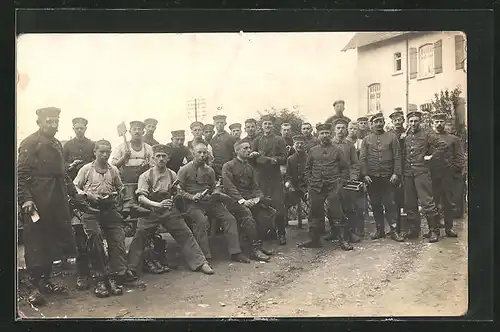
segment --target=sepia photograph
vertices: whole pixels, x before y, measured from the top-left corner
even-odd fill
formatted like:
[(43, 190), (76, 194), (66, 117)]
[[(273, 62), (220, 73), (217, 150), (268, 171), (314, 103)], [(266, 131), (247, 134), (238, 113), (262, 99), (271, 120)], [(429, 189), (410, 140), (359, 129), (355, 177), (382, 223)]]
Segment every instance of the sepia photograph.
[(468, 231), (467, 34), (458, 31), (241, 32), (228, 33), (20, 33), (16, 42), (17, 314), (22, 319), (85, 318), (117, 318), (385, 317), (462, 316), (469, 310)]

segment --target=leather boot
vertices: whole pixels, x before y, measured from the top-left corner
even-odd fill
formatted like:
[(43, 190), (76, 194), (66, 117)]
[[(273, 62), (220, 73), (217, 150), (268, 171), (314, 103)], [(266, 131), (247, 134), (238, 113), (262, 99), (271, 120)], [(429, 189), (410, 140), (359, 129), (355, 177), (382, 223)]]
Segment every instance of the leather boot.
[(76, 282), (76, 286), (77, 290), (88, 290), (90, 286), (89, 278), (88, 276), (78, 275), (77, 278)]
[(105, 298), (110, 296), (110, 293), (106, 284), (106, 283), (103, 278), (98, 278), (96, 281), (95, 287), (94, 290), (94, 295), (99, 298)]
[(263, 247), (263, 241), (261, 240), (257, 240), (258, 243), (258, 247), (261, 252), (268, 256), (271, 256), (275, 254), (275, 251), (272, 249), (267, 249)]
[(152, 262), (156, 265), (157, 269), (161, 270), (163, 274), (164, 273), (167, 273), (171, 271), (171, 268), (167, 265), (166, 265), (161, 262), (157, 260), (156, 260)]
[(250, 263), (250, 259), (247, 257), (242, 253), (237, 253), (239, 254), (232, 254), (231, 257), (231, 261), (235, 262), (244, 263)]
[(391, 239), (397, 242), (404, 242), (404, 237), (403, 237), (397, 232), (396, 227), (391, 226), (391, 228), (389, 234)]
[(155, 274), (161, 274), (163, 273), (163, 269), (159, 269), (157, 265), (151, 260), (145, 260), (143, 264), (143, 271), (144, 273)]
[(385, 238), (386, 233), (385, 235), (384, 225), (382, 224), (378, 224), (377, 222), (376, 226), (376, 230), (371, 236), (372, 239), (374, 240), (378, 239)]
[(200, 266), (197, 270), (198, 271), (202, 272), (202, 273), (210, 275), (214, 274), (214, 272), (213, 270), (208, 263), (204, 263), (204, 264)]
[(260, 241), (254, 241), (252, 244), (250, 255), (250, 258), (257, 261), (264, 261), (266, 262), (270, 260), (270, 257), (263, 252), (261, 248), (262, 248), (262, 242)]
[(60, 283), (54, 283), (48, 278), (43, 278), (39, 284), (41, 286), (39, 287), (40, 291), (44, 293), (55, 294), (65, 293), (67, 291), (67, 287), (64, 284)]
[(459, 236), (458, 235), (452, 228), (447, 228), (445, 231), (445, 233), (447, 237), (451, 237), (455, 238)]
[(109, 276), (107, 282), (107, 286), (111, 295), (118, 296), (124, 295), (123, 294), (123, 287), (117, 284), (117, 283), (114, 276)]
[(349, 251), (354, 249), (354, 247), (347, 241), (348, 237), (348, 232), (349, 232), (347, 228), (342, 227), (339, 232), (338, 241), (339, 239), (340, 248), (345, 251)]
[(434, 243), (439, 241), (440, 229), (438, 224), (439, 216), (437, 215), (435, 216), (428, 216), (427, 219), (428, 225), (430, 232), (429, 243)]

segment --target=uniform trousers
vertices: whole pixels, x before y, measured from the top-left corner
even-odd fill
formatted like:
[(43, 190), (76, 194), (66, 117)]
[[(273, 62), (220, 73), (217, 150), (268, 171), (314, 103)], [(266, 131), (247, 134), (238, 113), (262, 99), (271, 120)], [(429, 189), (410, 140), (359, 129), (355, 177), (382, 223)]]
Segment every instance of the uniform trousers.
[(422, 212), (427, 219), (432, 219), (437, 217), (437, 211), (433, 196), (432, 189), (431, 178), (429, 172), (425, 172), (420, 174), (410, 175), (405, 175), (404, 185), (405, 191), (405, 208), (409, 225), (414, 230), (420, 231), (421, 223), (418, 207), (419, 203), (422, 208)]
[[(385, 226), (384, 221), (386, 218), (391, 228), (396, 228), (397, 223), (396, 222), (397, 216), (396, 205), (394, 199), (394, 186), (390, 182), (390, 177), (379, 177), (371, 176), (372, 183), (368, 185), (368, 192), (372, 206), (372, 210), (377, 228), (383, 231)], [(385, 212), (385, 219), (384, 216), (384, 210)]]
[(326, 213), (332, 228), (341, 223), (344, 215), (341, 204), (340, 192), (341, 188), (338, 183), (331, 185), (324, 185), (319, 189), (310, 188), (308, 191), (310, 203), (309, 212), (309, 235), (312, 240), (318, 241), (325, 228), (325, 201), (327, 204)]
[(444, 218), (445, 228), (450, 230), (453, 226), (453, 189), (454, 182), (451, 173), (445, 171), (443, 172), (431, 172), (432, 188), (433, 195), (436, 205), (440, 207), (443, 212)]

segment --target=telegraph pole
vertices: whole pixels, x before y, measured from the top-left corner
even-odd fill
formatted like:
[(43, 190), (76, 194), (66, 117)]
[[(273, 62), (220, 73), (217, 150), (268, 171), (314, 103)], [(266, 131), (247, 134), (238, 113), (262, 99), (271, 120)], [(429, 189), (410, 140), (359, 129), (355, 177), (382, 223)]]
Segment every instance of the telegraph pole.
[(188, 115), (190, 118), (194, 118), (194, 122), (195, 121), (203, 120), (206, 114), (206, 103), (204, 98), (195, 98), (189, 101), (188, 102)]

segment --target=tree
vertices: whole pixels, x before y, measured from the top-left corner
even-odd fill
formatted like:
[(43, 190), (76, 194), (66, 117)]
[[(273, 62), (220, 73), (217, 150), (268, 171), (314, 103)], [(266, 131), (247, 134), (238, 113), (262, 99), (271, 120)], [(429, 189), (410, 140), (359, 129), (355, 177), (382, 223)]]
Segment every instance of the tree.
[(281, 131), (281, 125), (284, 123), (290, 123), (291, 125), (292, 135), (300, 134), (301, 124), (304, 120), (302, 116), (299, 111), (291, 111), (287, 108), (282, 108), (279, 110), (274, 107), (269, 108), (271, 109), (267, 109), (262, 112), (258, 111), (260, 118), (259, 124), (262, 122), (262, 116), (267, 115), (271, 115), (273, 119), (274, 123), (274, 130), (277, 135), (280, 135)]

